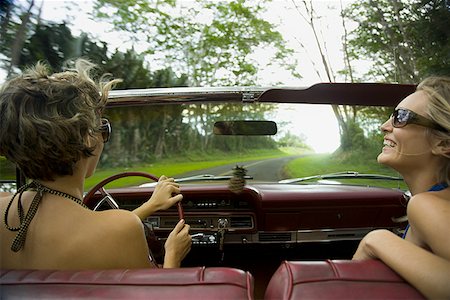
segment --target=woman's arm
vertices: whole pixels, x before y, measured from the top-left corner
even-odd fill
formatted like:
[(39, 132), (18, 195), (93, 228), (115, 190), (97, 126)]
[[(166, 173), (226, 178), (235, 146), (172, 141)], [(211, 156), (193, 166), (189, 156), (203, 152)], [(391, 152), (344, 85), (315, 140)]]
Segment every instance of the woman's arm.
[(446, 299), (450, 298), (450, 240), (447, 235), (450, 227), (450, 204), (445, 193), (437, 192), (430, 192), (416, 195), (409, 200), (407, 211), (410, 227), (406, 241), (387, 230), (377, 230), (369, 233), (361, 242), (355, 254), (353, 259), (364, 259), (375, 258), (380, 259), (399, 274), (428, 298)]
[[(141, 220), (134, 214), (128, 211), (122, 210), (108, 210), (100, 212), (103, 216), (102, 221), (96, 229), (104, 234), (95, 234), (99, 237), (92, 251), (92, 259), (95, 263), (97, 268), (143, 268), (154, 267), (154, 263), (149, 260), (149, 250), (145, 236)], [(191, 237), (189, 234), (190, 225), (185, 224), (184, 220), (180, 220), (173, 231), (169, 235), (165, 243), (165, 247), (164, 268), (175, 268), (180, 267), (182, 261), (190, 250), (191, 246)]]
[(180, 220), (174, 229), (169, 235), (166, 241), (165, 246), (164, 268), (176, 268), (180, 267), (182, 261), (191, 249), (192, 240), (189, 232), (190, 226), (183, 221), (185, 220)]
[(450, 261), (447, 260), (419, 247), (408, 241), (404, 240), (387, 230), (375, 230), (366, 235), (360, 244), (353, 258), (356, 260), (376, 258), (381, 260), (390, 267), (428, 298), (433, 299), (442, 299), (450, 297)]
[[(178, 202), (182, 200), (183, 197), (180, 193), (180, 189), (178, 184), (174, 182), (174, 178), (168, 178), (163, 175), (160, 178), (150, 199), (132, 212), (137, 215), (141, 220), (145, 220), (147, 217), (157, 211), (167, 209), (174, 205)], [(177, 194), (174, 196), (172, 195)]]

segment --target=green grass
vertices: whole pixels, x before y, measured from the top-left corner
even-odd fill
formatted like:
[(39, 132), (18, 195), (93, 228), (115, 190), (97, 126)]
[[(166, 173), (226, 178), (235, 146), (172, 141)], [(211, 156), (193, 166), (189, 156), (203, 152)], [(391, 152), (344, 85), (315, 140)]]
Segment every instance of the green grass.
[[(126, 171), (140, 171), (150, 173), (157, 176), (165, 175), (171, 177), (176, 177), (181, 174), (192, 171), (200, 170), (223, 165), (259, 159), (267, 159), (284, 156), (306, 153), (303, 149), (282, 148), (284, 149), (261, 150), (253, 151), (243, 154), (216, 153), (212, 154), (192, 153), (182, 156), (165, 159), (149, 164), (144, 164), (127, 168), (99, 168), (94, 175), (86, 180), (85, 185), (86, 191), (102, 180), (112, 175)], [(396, 172), (377, 163), (375, 159), (369, 159), (365, 160), (356, 154), (352, 154), (360, 159), (341, 159), (329, 154), (311, 154), (311, 155), (293, 160), (285, 168), (284, 172), (286, 178), (292, 178), (301, 177), (345, 171), (356, 171), (360, 173), (379, 174), (394, 176), (399, 176)], [(381, 180), (349, 179), (344, 180), (338, 180), (344, 183), (349, 183), (397, 188), (407, 189), (406, 185), (402, 182)], [(112, 188), (128, 186), (135, 186), (149, 181), (141, 177), (129, 177), (112, 182), (107, 187)], [(10, 172), (3, 172), (7, 169), (2, 167), (2, 178), (15, 179), (15, 169), (11, 168)], [(6, 160), (0, 156), (0, 162), (6, 166)]]
[[(372, 174), (380, 174), (399, 177), (399, 174), (391, 169), (377, 163), (375, 159), (366, 161), (347, 159), (344, 160), (330, 154), (317, 154), (292, 160), (285, 166), (284, 171), (286, 177), (291, 178), (303, 177), (317, 175), (333, 173), (345, 171), (355, 171), (359, 173)], [(344, 183), (385, 187), (407, 189), (407, 188), (403, 181), (378, 180), (366, 179), (347, 179), (343, 180), (339, 179), (338, 181)]]
[[(276, 149), (271, 150), (257, 150), (244, 154), (234, 154), (222, 153), (208, 154), (192, 153), (182, 157), (174, 157), (170, 159), (164, 159), (154, 163), (141, 165), (127, 168), (114, 168), (98, 169), (92, 177), (86, 179), (85, 186), (85, 190), (88, 190), (103, 179), (115, 174), (127, 171), (138, 171), (150, 173), (157, 176), (165, 175), (171, 177), (176, 177), (177, 175), (192, 171), (200, 170), (232, 163), (237, 163), (245, 161), (260, 159), (266, 159), (290, 155), (292, 154)], [(148, 179), (140, 177), (127, 177), (108, 184), (108, 188), (112, 188), (138, 185), (149, 181)]]
[(2, 156), (0, 156), (0, 179), (5, 180), (14, 180), (16, 177), (16, 170), (15, 165)]

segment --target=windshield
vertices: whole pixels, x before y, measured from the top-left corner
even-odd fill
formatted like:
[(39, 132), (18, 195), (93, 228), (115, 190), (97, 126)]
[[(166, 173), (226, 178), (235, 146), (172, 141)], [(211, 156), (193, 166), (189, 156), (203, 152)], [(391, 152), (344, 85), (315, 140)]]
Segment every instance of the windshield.
[[(188, 104), (164, 104), (130, 107), (113, 107), (106, 110), (105, 115), (111, 122), (113, 129), (111, 140), (105, 146), (96, 174), (85, 183), (87, 189), (110, 175), (128, 170), (148, 172), (157, 176), (164, 175), (181, 179), (198, 175), (207, 175), (194, 183), (211, 183), (211, 176), (220, 176), (225, 186), (227, 178), (233, 175), (236, 166), (245, 168), (248, 182), (278, 182), (282, 180), (294, 184), (354, 184), (398, 188), (405, 188), (403, 181), (391, 180), (387, 176), (397, 179), (399, 175), (394, 171), (377, 163), (376, 158), (383, 146), (383, 139), (379, 126), (390, 116), (391, 108), (381, 107), (346, 106), (290, 103), (200, 103)], [(237, 121), (235, 120), (270, 121), (276, 122), (277, 132), (273, 135), (217, 135), (214, 131), (214, 124), (219, 121)], [(114, 182), (115, 186), (137, 186), (148, 181), (144, 178), (130, 177), (123, 181)], [(335, 173), (345, 174), (345, 176), (321, 176)], [(385, 175), (383, 176), (357, 176), (361, 174)], [(215, 184), (222, 184), (222, 181), (215, 180)], [(302, 180), (286, 180), (295, 178)]]

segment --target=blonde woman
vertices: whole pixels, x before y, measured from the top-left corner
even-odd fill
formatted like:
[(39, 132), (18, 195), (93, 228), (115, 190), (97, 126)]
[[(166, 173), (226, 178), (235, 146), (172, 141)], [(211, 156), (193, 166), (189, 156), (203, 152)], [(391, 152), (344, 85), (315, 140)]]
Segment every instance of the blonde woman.
[(384, 146), (378, 157), (378, 162), (397, 170), (403, 177), (412, 194), (407, 209), (408, 225), (402, 238), (386, 230), (377, 230), (369, 233), (361, 242), (353, 259), (358, 260), (375, 258), (383, 261), (428, 298), (450, 299), (450, 190), (448, 186), (450, 182), (450, 78), (442, 77), (429, 77), (419, 84), (417, 90), (399, 103), (390, 119), (381, 126), (384, 136)]

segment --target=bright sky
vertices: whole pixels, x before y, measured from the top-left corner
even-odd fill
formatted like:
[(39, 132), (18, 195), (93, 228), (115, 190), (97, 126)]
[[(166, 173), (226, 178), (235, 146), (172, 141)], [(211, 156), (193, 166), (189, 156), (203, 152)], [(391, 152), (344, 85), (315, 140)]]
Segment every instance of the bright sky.
[(340, 145), (340, 138), (337, 121), (330, 105), (300, 104), (287, 104), (278, 110), (276, 120), (282, 120), (290, 123), (282, 129), (285, 131), (289, 131), (293, 134), (296, 135), (303, 134), (306, 138), (306, 144), (310, 145), (317, 153), (326, 153), (333, 152)]
[[(315, 83), (328, 81), (324, 71), (319, 53), (312, 30), (299, 13), (291, 0), (274, 0), (264, 17), (273, 23), (278, 25), (278, 29), (283, 35), (289, 46), (295, 50), (295, 57), (298, 61), (298, 72), (304, 77), (300, 79), (294, 78), (287, 71), (272, 67), (266, 68), (261, 73), (261, 86), (271, 85), (276, 82), (280, 82), (286, 86), (308, 86)], [(92, 8), (92, 1), (76, 1), (78, 8), (72, 11), (62, 8), (71, 2), (65, 0), (43, 0), (42, 19), (56, 21), (70, 20), (72, 24), (71, 28), (74, 35), (78, 35), (81, 31), (88, 32), (102, 40), (122, 50), (130, 46), (117, 33), (107, 32), (112, 29), (111, 25), (90, 20), (87, 13)], [(339, 143), (337, 123), (330, 107), (317, 107), (310, 109), (304, 108), (298, 111), (298, 116), (291, 120), (293, 127), (303, 129), (298, 133), (307, 136), (307, 142), (318, 152), (330, 152), (337, 148)], [(327, 57), (334, 73), (344, 68), (341, 40), (343, 30), (342, 21), (339, 16), (341, 2), (345, 7), (351, 0), (313, 0), (314, 9), (320, 17), (316, 24), (320, 40), (325, 42), (325, 46), (327, 50)], [(269, 52), (262, 50), (255, 54), (255, 59), (263, 63), (267, 63), (269, 59)], [(318, 127), (310, 125), (319, 119), (330, 124), (321, 127), (323, 132), (318, 133)], [(179, 2), (185, 7), (189, 6), (193, 1), (184, 0)], [(347, 30), (352, 30), (356, 24), (347, 24)], [(301, 1), (297, 0), (297, 5), (302, 8)], [(336, 78), (336, 81), (344, 81), (344, 78)], [(280, 115), (289, 116), (280, 110)], [(135, 49), (139, 52), (139, 45), (135, 45)]]

